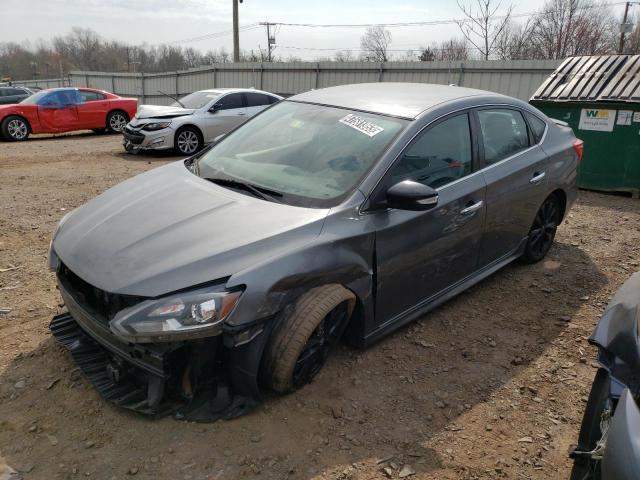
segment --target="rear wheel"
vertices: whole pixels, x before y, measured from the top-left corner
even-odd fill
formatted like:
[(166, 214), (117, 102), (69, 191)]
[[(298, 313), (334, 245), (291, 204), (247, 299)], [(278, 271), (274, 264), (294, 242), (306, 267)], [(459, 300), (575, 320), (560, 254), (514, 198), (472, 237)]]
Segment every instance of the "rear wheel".
[(184, 127), (177, 131), (175, 138), (175, 143), (174, 148), (177, 153), (184, 155), (191, 155), (203, 148), (203, 141), (200, 132), (193, 127)]
[(337, 344), (347, 324), (353, 310), (355, 302), (354, 294), (340, 285), (332, 284), (312, 289), (301, 297), (282, 321), (267, 348), (263, 368), (263, 372), (268, 385), (275, 391), (284, 393), (295, 390), (312, 381), (324, 365), (333, 346)]
[(556, 195), (550, 195), (544, 202), (538, 211), (530, 230), (525, 250), (522, 259), (528, 263), (536, 263), (544, 258), (553, 244), (557, 228), (561, 220), (560, 204)]
[(23, 117), (13, 116), (9, 116), (2, 122), (1, 129), (3, 137), (8, 140), (13, 141), (23, 141), (28, 138), (30, 131), (29, 125)]
[(129, 120), (128, 116), (125, 112), (117, 110), (108, 113), (106, 120), (106, 129), (111, 133), (120, 133), (123, 131)]

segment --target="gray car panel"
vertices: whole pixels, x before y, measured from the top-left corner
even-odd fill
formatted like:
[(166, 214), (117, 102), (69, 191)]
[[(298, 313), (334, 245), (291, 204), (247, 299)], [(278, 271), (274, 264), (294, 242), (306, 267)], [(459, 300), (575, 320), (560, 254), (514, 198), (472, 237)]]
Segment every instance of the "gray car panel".
[(607, 434), (606, 446), (602, 460), (602, 480), (640, 480), (640, 411), (630, 391), (626, 388), (621, 396)]
[[(485, 233), (486, 191), (491, 181), (496, 187), (492, 200), (501, 195), (517, 195), (510, 200), (526, 204), (502, 219), (496, 203), (492, 226), (509, 222), (514, 237), (525, 241), (535, 213), (532, 205), (556, 188), (564, 190), (568, 199), (575, 198), (573, 136), (549, 121), (544, 151), (534, 148), (531, 157), (520, 155), (486, 169), (479, 163), (478, 132), (472, 127), (475, 172), (437, 189), (439, 204), (432, 210), (415, 212), (379, 207), (389, 187), (387, 174), (405, 148), (420, 133), (447, 115), (492, 104), (508, 105), (542, 115), (524, 103), (495, 94), (452, 87), (409, 84), (378, 84), (338, 87), (297, 95), (292, 101), (338, 106), (413, 118), (395, 138), (357, 186), (331, 208), (304, 208), (273, 202), (219, 186), (195, 175), (183, 162), (176, 162), (130, 179), (100, 195), (70, 215), (59, 228), (52, 244), (52, 255), (86, 283), (104, 292), (130, 297), (155, 298), (214, 281), (224, 283), (227, 288), (241, 287), (245, 291), (224, 325), (232, 346), (236, 333), (264, 324), (272, 328), (278, 315), (311, 287), (334, 283), (343, 285), (356, 294), (356, 313), (345, 334), (351, 343), (364, 346), (449, 298), (505, 265), (522, 253), (505, 248), (501, 259), (482, 266), (478, 257)], [(553, 164), (539, 193), (512, 188), (513, 176), (524, 168), (527, 181), (536, 162), (549, 156)], [(255, 331), (261, 340), (242, 345), (248, 356), (237, 359), (230, 368), (252, 373), (247, 381), (254, 381), (266, 340), (258, 335), (267, 329), (261, 326)], [(465, 215), (464, 208), (478, 204), (479, 208)]]

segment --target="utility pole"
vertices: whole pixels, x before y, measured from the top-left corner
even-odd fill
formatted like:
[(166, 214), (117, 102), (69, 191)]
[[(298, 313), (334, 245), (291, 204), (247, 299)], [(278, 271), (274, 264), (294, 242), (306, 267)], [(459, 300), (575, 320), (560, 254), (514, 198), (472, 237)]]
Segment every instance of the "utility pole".
[(233, 4), (233, 43), (234, 45), (233, 50), (234, 62), (240, 62), (239, 32), (239, 24), (238, 3), (242, 3), (242, 0), (232, 0)]
[[(272, 62), (272, 52), (275, 48), (275, 33), (272, 37), (270, 27), (273, 26), (277, 26), (268, 22), (261, 22), (261, 24), (266, 26), (267, 38), (267, 56), (268, 62)], [(275, 27), (274, 30), (275, 32)]]
[(633, 28), (633, 24), (627, 23), (629, 8), (634, 4), (640, 4), (640, 2), (636, 1), (627, 1), (625, 6), (625, 10), (622, 24), (620, 30), (620, 40), (619, 49), (618, 53), (622, 54), (624, 51), (625, 38), (625, 34), (631, 32)]

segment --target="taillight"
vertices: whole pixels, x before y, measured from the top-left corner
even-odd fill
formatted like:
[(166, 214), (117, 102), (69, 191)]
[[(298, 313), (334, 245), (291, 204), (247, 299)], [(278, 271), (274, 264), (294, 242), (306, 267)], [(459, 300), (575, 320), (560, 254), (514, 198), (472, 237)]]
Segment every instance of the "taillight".
[(584, 151), (584, 143), (582, 140), (578, 139), (573, 143), (573, 147), (577, 155), (579, 164), (582, 160)]

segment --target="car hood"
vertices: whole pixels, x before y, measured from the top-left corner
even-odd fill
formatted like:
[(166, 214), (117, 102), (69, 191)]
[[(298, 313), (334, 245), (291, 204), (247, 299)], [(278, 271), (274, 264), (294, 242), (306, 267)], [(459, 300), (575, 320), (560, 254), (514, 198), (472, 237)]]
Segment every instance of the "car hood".
[(157, 118), (173, 118), (187, 115), (191, 115), (197, 110), (191, 109), (187, 109), (179, 107), (169, 106), (147, 105), (142, 105), (138, 107), (136, 116), (138, 119)]
[(301, 208), (266, 201), (218, 186), (191, 173), (182, 162), (176, 162), (127, 180), (95, 198), (69, 215), (55, 234), (52, 247), (59, 259), (72, 271), (86, 282), (107, 292), (148, 297), (152, 297), (230, 276), (268, 259), (311, 242), (319, 235), (328, 210)]

